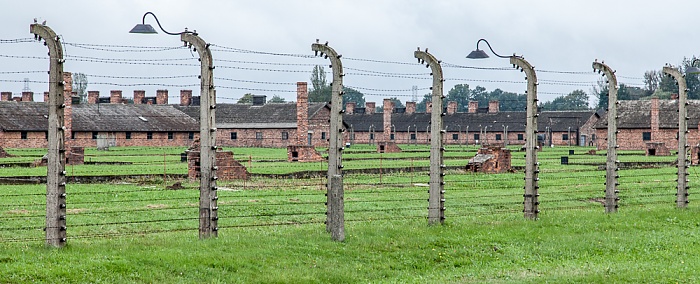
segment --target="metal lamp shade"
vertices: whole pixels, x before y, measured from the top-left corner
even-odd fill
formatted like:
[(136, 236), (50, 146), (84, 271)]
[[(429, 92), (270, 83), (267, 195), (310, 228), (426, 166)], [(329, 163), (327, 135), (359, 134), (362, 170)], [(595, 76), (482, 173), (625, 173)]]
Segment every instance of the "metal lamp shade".
[(149, 24), (137, 24), (135, 27), (130, 30), (130, 33), (147, 34), (157, 34), (157, 31)]
[(474, 59), (480, 59), (489, 58), (489, 56), (482, 50), (478, 49), (473, 51), (465, 58)]

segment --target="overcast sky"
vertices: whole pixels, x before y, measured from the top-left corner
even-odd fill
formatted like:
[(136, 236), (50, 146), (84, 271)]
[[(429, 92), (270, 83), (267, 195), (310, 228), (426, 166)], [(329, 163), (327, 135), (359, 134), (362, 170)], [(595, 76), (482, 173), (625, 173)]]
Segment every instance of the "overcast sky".
[[(229, 48), (284, 54), (313, 55), (310, 45), (318, 38), (342, 54), (346, 76), (344, 84), (366, 93), (366, 100), (379, 102), (386, 97), (397, 97), (403, 101), (411, 100), (413, 86), (417, 86), (419, 98), (430, 90), (429, 69), (417, 64), (412, 52), (418, 47), (429, 48), (430, 53), (443, 62), (470, 67), (510, 67), (508, 60), (495, 57), (479, 60), (465, 59), (480, 38), (488, 39), (495, 51), (506, 56), (515, 53), (524, 56), (538, 71), (540, 101), (547, 101), (577, 89), (588, 92), (600, 76), (592, 72), (591, 64), (594, 59), (602, 60), (617, 72), (619, 82), (642, 87), (644, 71), (659, 70), (667, 63), (678, 65), (684, 58), (700, 54), (700, 37), (695, 35), (696, 18), (700, 10), (700, 1), (598, 0), (574, 1), (537, 1), (389, 0), (223, 1), (191, 0), (132, 1), (126, 0), (68, 1), (4, 1), (0, 14), (3, 25), (0, 40), (32, 37), (28, 29), (34, 18), (44, 21), (63, 38), (66, 57), (65, 71), (88, 74), (89, 90), (97, 90), (107, 97), (110, 90), (124, 90), (124, 97), (132, 97), (133, 90), (145, 89), (148, 96), (155, 96), (155, 89), (169, 89), (172, 103), (177, 102), (180, 88), (199, 90), (197, 55), (184, 48), (154, 51), (140, 47), (176, 47), (181, 45), (178, 36), (128, 34), (129, 29), (141, 22), (144, 12), (154, 11), (165, 29), (171, 32), (195, 29), (204, 40), (214, 45), (215, 81), (220, 102), (233, 102), (246, 93), (282, 96), (289, 101), (295, 100), (295, 81), (308, 81), (313, 64), (328, 65), (328, 59), (232, 52)], [(28, 79), (32, 81), (45, 82), (49, 77), (44, 73), (7, 74), (7, 72), (48, 70), (48, 60), (16, 57), (46, 57), (47, 48), (39, 43), (0, 43), (0, 90), (20, 93), (25, 83), (7, 81)], [(526, 86), (523, 73), (513, 70), (485, 70), (444, 66), (445, 94), (456, 84), (480, 85), (490, 91), (496, 88), (511, 92), (524, 93)], [(38, 94), (48, 90), (47, 83), (31, 83), (28, 88)], [(370, 59), (390, 62), (377, 63), (350, 59)], [(121, 77), (164, 77), (185, 76), (177, 78), (116, 78)], [(146, 21), (158, 29), (155, 20), (149, 16)], [(110, 47), (102, 45), (137, 46), (133, 48)], [(181, 64), (186, 66), (143, 64), (148, 62), (159, 64)], [(566, 74), (545, 71), (586, 72)]]

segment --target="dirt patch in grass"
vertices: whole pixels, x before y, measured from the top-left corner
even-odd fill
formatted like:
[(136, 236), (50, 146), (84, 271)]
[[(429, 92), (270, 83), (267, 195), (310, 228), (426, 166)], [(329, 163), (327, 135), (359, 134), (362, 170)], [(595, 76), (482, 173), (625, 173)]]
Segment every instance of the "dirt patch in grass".
[(587, 200), (590, 202), (593, 202), (603, 204), (604, 206), (605, 202), (605, 199), (603, 198), (592, 198)]
[(29, 210), (23, 209), (16, 209), (12, 210), (6, 211), (7, 214), (29, 214), (30, 212)]
[(164, 208), (168, 207), (168, 205), (162, 204), (149, 204), (145, 206), (150, 209), (157, 209)]
[(67, 209), (66, 212), (69, 213), (78, 213), (83, 212), (89, 210), (85, 208), (74, 208), (72, 209)]

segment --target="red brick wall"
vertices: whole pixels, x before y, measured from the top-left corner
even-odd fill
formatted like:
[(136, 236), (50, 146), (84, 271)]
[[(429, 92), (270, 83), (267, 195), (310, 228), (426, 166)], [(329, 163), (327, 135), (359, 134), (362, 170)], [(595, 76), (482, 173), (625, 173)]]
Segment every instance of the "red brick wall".
[(495, 113), (499, 112), (499, 101), (497, 100), (491, 100), (493, 101), (489, 101), (488, 110), (489, 113)]
[(183, 106), (188, 106), (191, 104), (192, 96), (192, 90), (181, 90), (180, 93), (180, 105)]
[[(649, 141), (643, 141), (643, 132), (651, 132), (651, 129), (618, 129), (617, 140), (620, 150), (646, 150), (646, 142), (663, 142), (668, 147), (672, 149), (676, 149), (678, 144), (676, 137), (678, 130), (676, 129), (659, 129), (656, 133), (652, 133), (652, 139)], [(607, 149), (607, 129), (597, 129), (597, 149), (600, 150)], [(691, 131), (687, 136), (689, 145), (697, 144), (699, 136), (697, 129), (688, 129)]]
[(365, 105), (365, 113), (370, 115), (375, 113), (376, 107), (376, 106), (375, 102), (366, 102)]
[(389, 99), (384, 99), (383, 102), (383, 136), (381, 140), (386, 142), (390, 141), (390, 135), (392, 132), (392, 127), (391, 115), (393, 111), (393, 102)]
[(34, 101), (33, 99), (34, 93), (32, 92), (22, 92), (22, 96), (21, 101), (26, 102), (30, 102)]
[[(188, 139), (189, 136), (189, 132), (173, 132), (173, 139), (168, 139), (168, 132), (152, 132), (152, 139), (147, 139), (147, 132), (131, 132), (131, 139), (126, 139), (126, 132), (108, 132), (116, 135), (116, 143), (117, 147), (128, 146), (150, 146), (154, 147), (165, 146), (189, 146), (193, 141), (192, 139)], [(75, 138), (72, 142), (71, 146), (90, 147), (97, 147), (97, 140), (92, 138), (92, 132), (75, 132)], [(199, 137), (199, 132), (193, 132), (195, 139)], [(97, 135), (106, 133), (104, 132), (100, 132)]]
[(117, 104), (122, 103), (122, 91), (120, 90), (111, 90), (110, 93), (110, 103), (113, 104)]
[(0, 101), (8, 101), (12, 100), (12, 92), (0, 92)]
[(347, 102), (346, 105), (345, 109), (345, 113), (349, 115), (354, 114), (354, 110), (356, 106), (356, 103), (354, 102)]
[(406, 114), (412, 114), (416, 112), (416, 102), (406, 102), (405, 107), (406, 105)]
[(64, 132), (64, 146), (69, 149), (70, 146), (72, 146), (70, 138), (72, 131), (72, 73), (68, 72), (63, 72), (63, 79), (65, 83), (63, 97), (64, 95), (64, 103), (66, 107), (64, 109), (64, 125), (66, 129)]
[(98, 101), (100, 94), (99, 96), (99, 91), (88, 91), (88, 104), (96, 104)]
[(145, 96), (145, 90), (134, 90), (133, 98), (134, 104), (143, 104)]
[(447, 105), (447, 113), (448, 115), (455, 114), (457, 111), (458, 105), (456, 101), (449, 101)]
[(476, 113), (478, 109), (478, 102), (476, 101), (469, 101), (468, 108), (468, 113)]
[(308, 121), (308, 88), (306, 82), (297, 82), (297, 103), (296, 101), (297, 109), (297, 145), (307, 145), (308, 143), (307, 139)]
[(10, 132), (2, 132), (2, 138), (0, 138), (3, 148), (47, 148), (48, 143), (45, 132), (27, 132), (27, 139), (21, 139), (21, 132), (16, 132), (12, 131)]
[(167, 104), (168, 104), (168, 90), (157, 90), (156, 93), (156, 104), (160, 105)]

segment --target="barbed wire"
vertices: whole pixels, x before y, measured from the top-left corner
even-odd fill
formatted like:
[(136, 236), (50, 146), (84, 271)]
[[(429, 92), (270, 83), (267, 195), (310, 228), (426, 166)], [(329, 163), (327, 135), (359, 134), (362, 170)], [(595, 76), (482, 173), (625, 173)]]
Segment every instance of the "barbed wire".
[(122, 45), (95, 44), (83, 43), (63, 42), (63, 45), (72, 46), (78, 48), (94, 50), (113, 52), (154, 52), (167, 51), (181, 49), (189, 49), (183, 45), (175, 46), (163, 46), (159, 47), (153, 46), (144, 46)]

